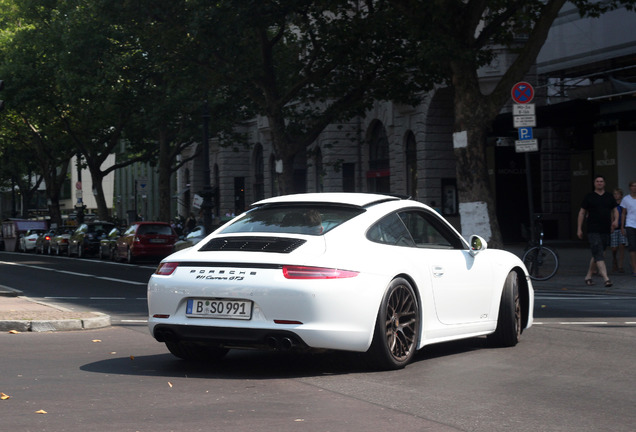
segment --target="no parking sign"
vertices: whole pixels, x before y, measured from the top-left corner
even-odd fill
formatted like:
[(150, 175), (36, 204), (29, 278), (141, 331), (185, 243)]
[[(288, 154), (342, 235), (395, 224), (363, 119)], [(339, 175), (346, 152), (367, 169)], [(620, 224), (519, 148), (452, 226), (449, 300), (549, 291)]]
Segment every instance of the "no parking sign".
[(534, 89), (530, 83), (524, 82), (519, 82), (512, 87), (511, 94), (512, 98), (515, 103), (521, 104), (525, 104), (529, 103), (533, 100), (534, 96)]

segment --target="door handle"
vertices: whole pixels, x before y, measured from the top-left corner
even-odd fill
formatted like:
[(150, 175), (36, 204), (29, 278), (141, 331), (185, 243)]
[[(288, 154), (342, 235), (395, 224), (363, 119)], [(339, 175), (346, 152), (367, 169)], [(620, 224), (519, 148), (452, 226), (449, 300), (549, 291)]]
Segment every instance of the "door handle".
[(443, 276), (444, 274), (444, 270), (442, 266), (433, 266), (432, 270), (433, 276), (438, 278)]

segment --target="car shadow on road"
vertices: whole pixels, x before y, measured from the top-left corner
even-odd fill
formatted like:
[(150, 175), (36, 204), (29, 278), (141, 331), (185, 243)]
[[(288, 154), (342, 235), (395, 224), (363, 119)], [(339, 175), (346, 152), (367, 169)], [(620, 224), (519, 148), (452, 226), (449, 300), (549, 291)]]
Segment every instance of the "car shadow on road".
[[(182, 377), (216, 379), (272, 379), (312, 377), (326, 375), (339, 375), (357, 373), (375, 373), (380, 372), (368, 366), (360, 353), (329, 351), (305, 353), (294, 352), (231, 350), (223, 359), (213, 362), (194, 362), (181, 360), (168, 353), (142, 356), (116, 357), (87, 364), (81, 367), (81, 370), (95, 373), (166, 377)], [(473, 338), (464, 340), (445, 343), (428, 346), (416, 353), (413, 364), (435, 358), (488, 348), (486, 338)]]

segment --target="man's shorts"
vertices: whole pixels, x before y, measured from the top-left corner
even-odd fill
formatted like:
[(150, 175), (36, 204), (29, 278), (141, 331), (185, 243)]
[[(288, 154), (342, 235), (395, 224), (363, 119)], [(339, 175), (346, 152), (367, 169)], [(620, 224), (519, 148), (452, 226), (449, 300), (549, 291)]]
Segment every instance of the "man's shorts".
[(595, 262), (598, 261), (604, 261), (604, 252), (610, 244), (610, 233), (605, 234), (595, 233), (588, 233), (588, 240), (590, 244), (590, 249)]
[(626, 235), (623, 235), (620, 229), (615, 229), (611, 234), (611, 241), (610, 245), (613, 249), (621, 245), (628, 245), (628, 240)]
[(626, 227), (626, 236), (628, 240), (628, 248), (630, 252), (636, 252), (636, 228), (630, 227)]

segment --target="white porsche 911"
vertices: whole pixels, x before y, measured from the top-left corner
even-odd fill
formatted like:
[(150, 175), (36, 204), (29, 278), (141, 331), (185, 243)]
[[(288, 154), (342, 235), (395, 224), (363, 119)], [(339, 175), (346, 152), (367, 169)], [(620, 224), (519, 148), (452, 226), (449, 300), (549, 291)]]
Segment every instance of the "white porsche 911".
[(262, 200), (191, 248), (174, 253), (163, 260), (148, 283), (149, 330), (156, 340), (164, 342), (171, 353), (186, 360), (211, 360), (220, 358), (233, 348), (288, 349), (325, 349), (363, 352), (373, 366), (382, 369), (398, 369), (409, 363), (417, 350), (429, 344), (465, 338), (487, 335), (490, 342), (503, 346), (516, 346), (523, 329), (532, 326), (534, 294), (525, 266), (516, 256), (503, 250), (488, 249), (484, 239), (474, 235), (468, 242), (432, 208), (415, 201), (386, 195), (354, 193), (315, 193), (283, 196)]

